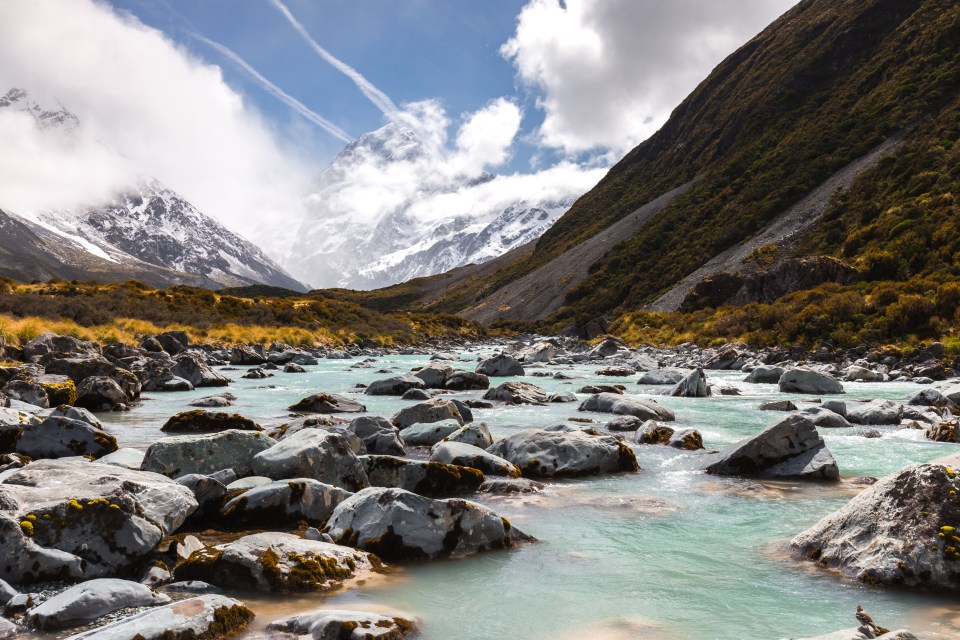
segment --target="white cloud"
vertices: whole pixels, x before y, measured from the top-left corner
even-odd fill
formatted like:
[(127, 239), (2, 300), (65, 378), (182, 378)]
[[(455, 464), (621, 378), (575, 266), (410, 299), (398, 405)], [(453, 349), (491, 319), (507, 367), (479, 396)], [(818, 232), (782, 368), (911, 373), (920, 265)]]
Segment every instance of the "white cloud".
[(96, 195), (111, 180), (119, 188), (129, 176), (116, 168), (120, 162), (104, 159), (105, 147), (113, 150), (138, 172), (153, 175), (187, 197), (194, 205), (244, 233), (266, 215), (277, 214), (296, 205), (296, 194), (308, 175), (304, 165), (278, 142), (277, 133), (224, 81), (219, 67), (202, 62), (164, 36), (132, 17), (90, 0), (6, 0), (0, 8), (0, 88), (22, 87), (42, 105), (61, 103), (80, 118), (84, 137), (97, 142), (101, 148), (91, 147), (89, 141), (66, 151), (48, 148), (43, 138), (17, 138), (11, 120), (3, 123), (5, 141), (21, 146), (3, 146), (7, 163), (13, 155), (23, 166), (21, 173), (0, 172), (0, 199), (12, 188), (29, 189), (29, 181), (21, 182), (24, 174), (49, 175), (51, 163), (70, 164), (70, 176), (52, 171), (50, 189), (33, 190), (31, 206), (43, 207), (46, 194), (87, 181), (96, 186), (89, 195)]
[(514, 63), (519, 78), (539, 93), (538, 105), (546, 114), (539, 131), (542, 144), (572, 153), (597, 150), (622, 154), (663, 126), (670, 113), (718, 63), (798, 0), (603, 0), (531, 0), (519, 14), (515, 36), (502, 46), (501, 53)]
[(514, 103), (502, 97), (491, 102), (482, 109), (470, 115), (461, 126), (456, 139), (456, 146), (465, 172), (481, 170), (487, 166), (498, 167), (508, 160), (510, 148), (519, 129), (522, 117), (522, 110)]

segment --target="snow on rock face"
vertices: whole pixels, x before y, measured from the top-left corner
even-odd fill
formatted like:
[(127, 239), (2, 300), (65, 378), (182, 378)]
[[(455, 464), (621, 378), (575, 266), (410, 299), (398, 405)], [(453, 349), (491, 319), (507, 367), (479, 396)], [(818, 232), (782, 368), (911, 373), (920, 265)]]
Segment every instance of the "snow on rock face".
[[(473, 187), (495, 187), (495, 177), (486, 172), (476, 176), (444, 176), (441, 163), (411, 130), (389, 124), (354, 141), (314, 181), (305, 202), (308, 213), (283, 262), (298, 277), (320, 287), (335, 286), (364, 289), (380, 287), (474, 263), (482, 263), (538, 238), (571, 207), (579, 193), (546, 198), (536, 194), (504, 203), (502, 198), (491, 198), (489, 203), (479, 202), (477, 198), (465, 197), (465, 191)], [(429, 200), (436, 206), (423, 206)]]

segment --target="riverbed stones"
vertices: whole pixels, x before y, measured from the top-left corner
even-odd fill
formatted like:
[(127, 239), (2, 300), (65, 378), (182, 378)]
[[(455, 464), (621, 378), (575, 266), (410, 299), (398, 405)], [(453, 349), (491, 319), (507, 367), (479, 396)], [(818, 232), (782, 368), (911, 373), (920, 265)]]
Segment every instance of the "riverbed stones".
[(785, 371), (784, 367), (766, 365), (762, 365), (755, 368), (745, 377), (743, 382), (763, 384), (778, 384), (780, 379)]
[(444, 438), (443, 442), (458, 442), (472, 445), (484, 449), (493, 444), (494, 440), (486, 423), (471, 423), (462, 427)]
[(793, 368), (785, 371), (778, 381), (780, 391), (786, 393), (798, 393), (818, 395), (839, 394), (845, 393), (841, 383), (828, 375), (806, 368)]
[(476, 373), (482, 374), (491, 377), (502, 377), (521, 376), (525, 375), (524, 367), (514, 358), (505, 354), (500, 354), (493, 357), (481, 361), (476, 368)]
[(188, 559), (177, 566), (175, 573), (177, 580), (200, 580), (223, 588), (242, 589), (271, 593), (320, 592), (332, 590), (352, 581), (367, 576), (381, 565), (376, 558), (360, 550), (320, 541), (308, 540), (292, 534), (275, 532), (266, 532), (242, 537), (232, 542), (204, 548), (193, 552)]
[(495, 475), (513, 477), (520, 477), (520, 470), (516, 465), (504, 459), (494, 455), (479, 447), (464, 442), (444, 441), (434, 446), (431, 451), (431, 461), (447, 464), (457, 465), (476, 469), (487, 475)]
[(674, 429), (654, 420), (647, 420), (636, 430), (635, 440), (638, 444), (657, 445), (664, 445), (669, 444), (675, 432)]
[(194, 388), (225, 386), (231, 381), (226, 377), (215, 371), (206, 363), (200, 354), (187, 352), (176, 356), (176, 364), (170, 369), (170, 373), (189, 382)]
[(381, 417), (369, 416), (363, 416), (354, 419), (349, 425), (348, 429), (361, 439), (367, 453), (377, 455), (405, 455), (405, 451), (397, 430), (389, 421)]
[(128, 567), (152, 551), (164, 536), (173, 533), (198, 506), (189, 489), (159, 475), (85, 461), (40, 460), (16, 471), (0, 485), (0, 579), (21, 583), (102, 577)]
[(148, 607), (168, 604), (172, 601), (169, 596), (157, 593), (148, 587), (139, 583), (120, 579), (102, 578), (88, 581), (69, 588), (28, 611), (26, 615), (27, 622), (32, 627), (46, 632), (80, 626), (121, 609), (137, 607)]
[(444, 420), (444, 421), (429, 423), (418, 423), (405, 428), (399, 431), (399, 437), (404, 444), (408, 446), (423, 446), (428, 447), (433, 445), (456, 432), (461, 428), (460, 424), (454, 420)]
[(123, 405), (132, 399), (113, 378), (102, 376), (92, 376), (82, 380), (77, 391), (76, 405), (94, 411), (108, 411), (119, 405)]
[(442, 362), (433, 362), (428, 365), (415, 372), (413, 375), (421, 380), (425, 388), (432, 389), (443, 389), (448, 379), (453, 375), (454, 371), (452, 367)]
[(909, 466), (880, 480), (860, 493), (845, 505), (793, 539), (790, 545), (793, 549), (822, 566), (834, 568), (851, 577), (868, 584), (940, 592), (960, 593), (960, 502), (956, 497), (960, 489), (957, 471), (943, 464), (931, 463)]
[(424, 389), (416, 388), (412, 388), (404, 392), (401, 398), (402, 400), (417, 401), (423, 401), (431, 399), (433, 397), (430, 392), (429, 392)]
[(847, 403), (846, 417), (849, 422), (864, 425), (899, 425), (904, 416), (904, 405), (890, 400), (874, 400), (867, 403)]
[(802, 411), (802, 415), (811, 421), (817, 428), (826, 428), (831, 429), (852, 427), (853, 425), (843, 416), (822, 407), (808, 407)]
[(637, 382), (638, 385), (674, 385), (678, 383), (686, 377), (686, 373), (676, 369), (655, 369), (641, 374)]
[(117, 450), (118, 446), (115, 438), (104, 431), (82, 421), (58, 416), (48, 417), (38, 424), (31, 424), (24, 426), (19, 435), (16, 445), (16, 452), (34, 459), (49, 458), (57, 458), (87, 455), (98, 458)]
[(314, 526), (323, 526), (335, 506), (351, 495), (347, 490), (309, 478), (294, 478), (286, 480), (274, 481), (254, 487), (230, 499), (220, 510), (220, 518), (232, 527), (261, 528), (271, 529), (284, 526), (296, 527), (300, 520)]
[(701, 433), (694, 429), (683, 429), (674, 432), (669, 438), (667, 445), (673, 448), (688, 451), (704, 450), (703, 439)]
[(65, 640), (190, 640), (226, 638), (237, 634), (254, 619), (254, 613), (240, 601), (218, 594), (205, 594), (151, 609), (92, 630), (71, 636)]
[(908, 399), (906, 404), (910, 406), (928, 407), (945, 408), (952, 407), (956, 404), (935, 388), (927, 388), (914, 392)]
[(3, 386), (2, 391), (8, 398), (19, 401), (42, 408), (47, 408), (50, 406), (48, 396), (43, 386), (36, 382), (20, 379), (13, 379)]
[(708, 474), (774, 479), (833, 480), (839, 479), (839, 471), (835, 460), (811, 421), (805, 417), (795, 414), (787, 416), (771, 425), (755, 436), (746, 439), (720, 452), (705, 468)]
[(614, 432), (635, 432), (644, 425), (644, 421), (632, 415), (624, 415), (614, 417), (605, 424), (606, 430)]
[(493, 389), (488, 390), (483, 397), (486, 400), (500, 401), (509, 404), (517, 405), (524, 404), (543, 404), (549, 401), (550, 394), (540, 387), (529, 383), (514, 381), (505, 382)]
[(444, 385), (446, 389), (454, 391), (483, 390), (489, 388), (489, 377), (481, 373), (465, 371), (455, 371), (449, 376)]
[(188, 406), (203, 408), (223, 408), (231, 406), (237, 397), (230, 393), (224, 393), (215, 395), (203, 397), (188, 403)]
[(628, 446), (610, 435), (594, 435), (581, 430), (566, 431), (550, 431), (539, 429), (528, 429), (516, 432), (494, 443), (487, 451), (516, 465), (524, 477), (570, 477), (596, 474), (637, 471), (639, 467), (633, 452)]
[(761, 404), (759, 408), (762, 411), (781, 411), (786, 412), (793, 411), (797, 411), (798, 407), (791, 401), (787, 400), (782, 400), (778, 401), (772, 401)]
[(232, 469), (239, 476), (252, 475), (252, 463), (254, 456), (272, 447), (277, 442), (261, 432), (234, 430), (228, 430), (211, 434), (194, 434), (162, 438), (149, 447), (144, 458), (142, 469), (173, 477), (194, 473), (209, 474), (225, 469)]
[(371, 486), (403, 489), (422, 495), (433, 497), (441, 497), (477, 491), (485, 476), (475, 468), (434, 461), (411, 460), (392, 456), (361, 456)]
[(289, 410), (298, 412), (309, 413), (329, 414), (344, 413), (360, 413), (366, 411), (366, 407), (358, 402), (342, 395), (327, 393), (317, 393), (303, 399), (288, 408)]
[(355, 494), (338, 506), (329, 520), (327, 532), (339, 543), (359, 548), (391, 561), (420, 560), (447, 557), (461, 557), (487, 550), (511, 547), (530, 538), (515, 528), (505, 519), (486, 507), (461, 499), (436, 500), (400, 489), (386, 488), (369, 488)]
[(698, 368), (689, 374), (675, 386), (670, 394), (675, 397), (700, 398), (707, 397), (711, 395), (710, 387), (708, 386), (706, 377), (702, 369)]
[(161, 431), (169, 433), (214, 433), (229, 430), (263, 431), (262, 427), (254, 421), (240, 415), (223, 412), (218, 412), (198, 410), (192, 410), (179, 413), (169, 418), (161, 428)]
[(368, 486), (366, 472), (346, 438), (339, 433), (318, 429), (304, 429), (286, 437), (273, 446), (254, 455), (251, 464), (252, 473), (276, 479), (310, 478), (352, 491)]
[(380, 395), (401, 396), (407, 391), (411, 389), (423, 389), (425, 385), (422, 379), (414, 375), (409, 374), (405, 374), (385, 379), (377, 380), (369, 384), (363, 392), (367, 395)]
[(645, 420), (675, 421), (675, 415), (673, 411), (664, 407), (653, 400), (646, 400), (635, 397), (608, 393), (599, 393), (591, 396), (580, 405), (579, 411), (592, 411), (604, 413), (611, 413), (617, 415), (630, 415)]
[(390, 616), (367, 612), (343, 610), (322, 610), (272, 622), (267, 627), (268, 631), (278, 632), (295, 636), (300, 640), (397, 640), (417, 635), (417, 626), (413, 621), (399, 616)]
[(392, 417), (391, 422), (400, 429), (404, 429), (412, 425), (420, 423), (432, 423), (447, 420), (454, 420), (461, 426), (466, 423), (457, 404), (453, 401), (439, 398), (435, 398), (430, 400), (405, 407)]

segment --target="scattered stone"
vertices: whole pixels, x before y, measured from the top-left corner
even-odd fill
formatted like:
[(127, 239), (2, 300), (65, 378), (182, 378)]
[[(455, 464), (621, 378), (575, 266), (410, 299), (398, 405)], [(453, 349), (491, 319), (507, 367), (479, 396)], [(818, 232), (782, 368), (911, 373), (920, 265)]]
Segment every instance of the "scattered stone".
[(104, 376), (92, 376), (82, 380), (78, 388), (76, 405), (94, 411), (109, 411), (114, 407), (132, 400), (114, 379)]
[(299, 364), (293, 362), (289, 362), (283, 366), (283, 373), (296, 373), (298, 374), (307, 372), (305, 368)]
[(190, 406), (204, 408), (220, 408), (232, 406), (237, 397), (229, 393), (215, 395), (200, 398), (187, 404)]
[(600, 394), (605, 393), (621, 395), (623, 394), (625, 388), (621, 385), (612, 385), (598, 384), (596, 385), (588, 385), (581, 387), (578, 391), (578, 393), (587, 394)]
[(683, 429), (673, 433), (667, 443), (671, 447), (678, 449), (691, 451), (704, 449), (702, 436), (699, 431), (692, 429)]
[(444, 388), (455, 391), (482, 390), (489, 388), (489, 379), (486, 375), (479, 373), (464, 371), (455, 371), (447, 380)]
[(462, 427), (444, 438), (443, 442), (459, 442), (475, 446), (484, 449), (492, 445), (494, 440), (486, 423), (472, 423)]
[(654, 420), (646, 420), (639, 428), (636, 433), (635, 440), (638, 444), (657, 445), (668, 445), (675, 434), (675, 430)]
[(353, 419), (349, 426), (349, 430), (358, 436), (362, 441), (367, 453), (378, 455), (405, 455), (405, 451), (397, 430), (390, 422), (380, 417), (364, 416)]
[(461, 442), (440, 442), (431, 449), (431, 461), (447, 464), (457, 465), (476, 469), (488, 475), (496, 475), (514, 477), (520, 477), (520, 470), (516, 465), (504, 459), (494, 455), (477, 446)]
[(353, 400), (343, 396), (335, 394), (323, 393), (318, 393), (305, 398), (293, 405), (289, 407), (289, 410), (298, 412), (326, 414), (343, 413), (355, 413), (366, 412), (365, 406)]
[(454, 372), (453, 368), (448, 365), (441, 362), (434, 362), (414, 373), (414, 376), (421, 380), (424, 388), (433, 389), (443, 389), (448, 379), (452, 376)]
[(476, 373), (482, 374), (491, 377), (499, 377), (522, 376), (525, 374), (523, 366), (514, 358), (505, 354), (501, 354), (491, 358), (481, 361), (476, 368)]
[(798, 393), (820, 395), (845, 393), (842, 384), (833, 378), (813, 370), (802, 368), (794, 368), (784, 372), (779, 381), (779, 388), (781, 392), (790, 393)]
[(710, 388), (707, 383), (706, 377), (702, 369), (697, 368), (676, 385), (671, 392), (671, 396), (697, 398), (707, 397), (711, 395)]
[(487, 451), (516, 465), (524, 477), (569, 477), (603, 473), (630, 472), (640, 470), (635, 455), (629, 447), (612, 436), (596, 435), (577, 430), (567, 432), (529, 429), (519, 431), (494, 443)]
[(457, 404), (453, 401), (439, 398), (435, 398), (427, 401), (403, 408), (390, 421), (401, 430), (415, 424), (423, 424), (450, 420), (454, 420), (461, 426), (466, 423)]
[(763, 411), (797, 411), (798, 407), (791, 401), (787, 400), (783, 400), (779, 401), (773, 401), (764, 403), (760, 405), (759, 409)]
[(674, 369), (658, 369), (642, 373), (637, 383), (639, 385), (673, 385), (678, 383), (686, 377), (685, 372)]
[(361, 460), (365, 467), (371, 486), (380, 487), (397, 488), (432, 497), (441, 497), (471, 492), (477, 490), (484, 478), (483, 473), (474, 468), (433, 461), (422, 461), (399, 458), (392, 456), (362, 456)]
[(200, 355), (195, 353), (184, 353), (176, 356), (176, 364), (170, 369), (170, 373), (189, 382), (194, 387), (225, 386), (229, 384), (230, 380), (212, 369), (205, 363)]
[(874, 400), (867, 403), (858, 403), (847, 405), (846, 419), (851, 423), (866, 425), (899, 425), (904, 415), (904, 405), (888, 400)]
[(631, 415), (644, 420), (655, 419), (653, 420), (671, 421), (675, 420), (675, 413), (653, 401), (607, 393), (594, 394), (579, 406), (579, 411), (593, 411), (605, 413), (612, 413), (618, 415)]
[(510, 404), (544, 404), (549, 400), (550, 396), (545, 390), (535, 385), (528, 383), (516, 381), (504, 382), (496, 388), (488, 390), (483, 398), (487, 400), (501, 401)]
[(118, 446), (115, 438), (103, 431), (85, 422), (64, 417), (48, 417), (38, 424), (29, 424), (23, 427), (16, 442), (16, 452), (34, 459), (49, 458), (58, 458), (87, 455), (98, 458), (117, 450)]
[(622, 415), (614, 418), (607, 422), (605, 426), (607, 430), (617, 432), (635, 432), (644, 425), (644, 421), (637, 417), (630, 415)]
[(812, 421), (816, 427), (833, 429), (838, 428), (848, 428), (853, 426), (846, 418), (834, 412), (821, 407), (810, 407), (803, 410), (802, 415)]
[(423, 389), (425, 385), (422, 379), (414, 375), (406, 374), (376, 381), (369, 384), (364, 393), (368, 395), (382, 395), (401, 396), (410, 389)]
[(220, 510), (220, 517), (233, 528), (261, 528), (272, 529), (285, 526), (296, 527), (300, 520), (321, 527), (337, 505), (352, 494), (343, 489), (308, 478), (297, 478), (270, 482), (250, 489), (230, 499)]
[(254, 474), (269, 477), (275, 480), (293, 478), (310, 478), (352, 491), (368, 486), (367, 476), (361, 463), (345, 437), (338, 433), (317, 429), (306, 429), (287, 436), (273, 446), (254, 455), (252, 460), (251, 469)]
[(509, 495), (538, 493), (545, 488), (545, 484), (525, 478), (499, 477), (486, 477), (478, 492), (496, 495)]
[(194, 473), (206, 475), (228, 468), (234, 470), (238, 476), (252, 475), (251, 459), (257, 454), (272, 447), (277, 442), (261, 432), (229, 430), (212, 434), (200, 434), (168, 437), (160, 439), (149, 447), (144, 458), (142, 469), (172, 477), (177, 477)]
[(919, 406), (943, 408), (953, 407), (955, 403), (937, 390), (932, 388), (926, 388), (918, 391), (912, 394), (907, 400), (907, 404), (911, 406)]
[(567, 392), (563, 392), (559, 393), (555, 393), (550, 395), (548, 399), (548, 403), (571, 403), (577, 401), (577, 398), (573, 393)]
[(417, 388), (412, 388), (404, 392), (401, 398), (402, 400), (417, 401), (421, 401), (428, 400), (432, 398), (431, 394), (423, 389)]
[(423, 424), (419, 423), (415, 424), (403, 429), (399, 433), (399, 437), (404, 444), (411, 446), (432, 446), (460, 430), (461, 428), (460, 424), (454, 420), (445, 420), (443, 421)]
[(235, 414), (229, 414), (225, 412), (212, 412), (200, 410), (192, 410), (179, 413), (169, 418), (161, 428), (161, 431), (169, 433), (213, 433), (231, 430), (263, 431), (262, 427), (251, 419)]
[(397, 640), (417, 634), (417, 625), (411, 620), (395, 616), (386, 616), (360, 611), (323, 610), (304, 614), (270, 623), (267, 627), (267, 631), (278, 631), (294, 635), (304, 640), (317, 638), (335, 640)]
[(71, 587), (40, 604), (27, 612), (26, 616), (29, 626), (40, 630), (51, 631), (80, 626), (116, 611), (127, 608), (154, 606), (168, 604), (171, 600), (168, 596), (157, 593), (148, 587), (139, 583), (125, 580), (104, 578), (91, 580)]
[(770, 384), (778, 384), (785, 370), (783, 367), (761, 365), (751, 371), (743, 381), (749, 383)]

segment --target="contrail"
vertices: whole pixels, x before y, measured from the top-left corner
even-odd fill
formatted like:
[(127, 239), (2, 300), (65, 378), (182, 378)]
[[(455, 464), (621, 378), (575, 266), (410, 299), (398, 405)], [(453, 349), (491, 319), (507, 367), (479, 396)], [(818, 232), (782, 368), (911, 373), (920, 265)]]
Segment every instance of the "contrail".
[(316, 42), (309, 34), (303, 26), (280, 0), (268, 0), (287, 20), (299, 34), (315, 51), (319, 56), (353, 81), (363, 94), (390, 120), (396, 122), (399, 114), (399, 109), (387, 95), (377, 88), (355, 69), (334, 56)]
[(348, 143), (353, 141), (353, 137), (322, 116), (313, 111), (272, 83), (232, 50), (195, 32), (189, 31), (191, 36), (213, 48), (228, 58), (255, 79), (266, 91), (290, 107), (306, 119), (320, 127), (335, 137)]

